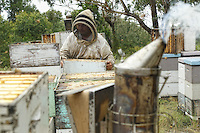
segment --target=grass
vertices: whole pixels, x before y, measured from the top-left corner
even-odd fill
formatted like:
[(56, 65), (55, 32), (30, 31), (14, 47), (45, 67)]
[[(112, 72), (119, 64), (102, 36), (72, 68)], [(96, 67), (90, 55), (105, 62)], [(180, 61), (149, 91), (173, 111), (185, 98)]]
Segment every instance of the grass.
[(184, 114), (182, 111), (178, 110), (178, 102), (176, 97), (169, 97), (167, 98), (163, 98), (159, 99), (159, 115), (160, 113), (159, 120), (159, 133), (195, 133), (199, 133), (200, 131), (199, 121), (194, 120), (190, 119), (190, 117)]

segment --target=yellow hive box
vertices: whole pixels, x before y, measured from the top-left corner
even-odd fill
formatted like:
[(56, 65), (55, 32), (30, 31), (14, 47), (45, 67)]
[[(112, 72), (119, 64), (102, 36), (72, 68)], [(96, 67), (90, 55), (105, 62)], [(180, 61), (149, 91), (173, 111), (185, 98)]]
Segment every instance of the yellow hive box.
[(43, 72), (37, 73), (28, 73), (14, 72), (8, 71), (10, 72), (0, 72), (0, 132), (14, 132), (18, 133), (25, 132), (23, 133), (34, 132), (48, 132), (48, 125), (49, 121), (48, 112), (48, 73), (41, 73)]

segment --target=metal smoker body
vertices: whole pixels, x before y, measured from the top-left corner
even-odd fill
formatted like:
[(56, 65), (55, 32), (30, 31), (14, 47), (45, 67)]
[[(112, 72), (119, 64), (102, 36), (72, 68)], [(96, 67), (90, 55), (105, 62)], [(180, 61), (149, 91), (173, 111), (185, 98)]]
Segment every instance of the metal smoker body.
[(146, 46), (126, 59), (124, 62), (117, 65), (115, 65), (115, 78), (114, 103), (110, 109), (109, 118), (111, 119), (110, 124), (109, 132), (116, 133), (136, 133), (140, 132), (147, 133), (154, 133), (158, 132), (158, 123), (157, 112), (158, 94), (159, 96), (158, 88), (159, 78), (161, 69), (158, 67), (163, 53), (165, 48), (165, 44), (163, 42), (161, 38), (159, 38)]

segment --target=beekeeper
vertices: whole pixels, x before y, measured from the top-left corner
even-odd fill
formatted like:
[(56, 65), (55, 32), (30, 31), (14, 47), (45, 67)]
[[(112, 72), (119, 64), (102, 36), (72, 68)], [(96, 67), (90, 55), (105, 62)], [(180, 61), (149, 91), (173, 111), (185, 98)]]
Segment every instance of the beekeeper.
[(61, 67), (63, 64), (62, 60), (65, 59), (98, 59), (107, 60), (106, 66), (107, 70), (111, 70), (113, 66), (114, 62), (114, 59), (113, 54), (109, 45), (105, 38), (100, 34), (97, 32), (96, 25), (93, 14), (89, 9), (87, 9), (78, 14), (75, 19), (72, 25), (72, 33), (70, 33), (60, 50), (61, 62)]

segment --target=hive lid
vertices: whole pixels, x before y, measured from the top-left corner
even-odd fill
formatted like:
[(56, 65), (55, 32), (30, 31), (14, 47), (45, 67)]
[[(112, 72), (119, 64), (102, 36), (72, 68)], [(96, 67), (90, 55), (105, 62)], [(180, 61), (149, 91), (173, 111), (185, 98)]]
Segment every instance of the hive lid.
[(166, 58), (164, 57), (170, 58), (171, 57), (172, 58), (181, 57), (181, 54), (163, 54), (162, 58)]
[(182, 57), (184, 58), (179, 58), (178, 61), (182, 63), (186, 63), (185, 64), (197, 66), (200, 65), (200, 57)]
[(185, 58), (184, 61), (184, 63), (191, 65), (200, 65), (200, 57), (188, 57), (190, 58)]

